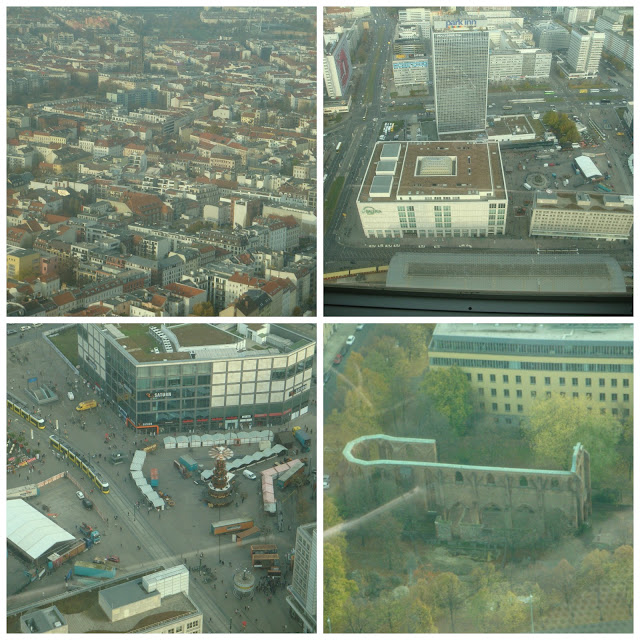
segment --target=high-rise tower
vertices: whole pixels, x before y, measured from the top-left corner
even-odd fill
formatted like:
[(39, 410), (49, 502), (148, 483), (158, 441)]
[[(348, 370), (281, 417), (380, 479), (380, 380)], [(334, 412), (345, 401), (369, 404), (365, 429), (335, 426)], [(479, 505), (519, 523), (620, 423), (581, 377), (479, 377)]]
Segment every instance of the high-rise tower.
[(432, 37), (436, 123), (439, 134), (478, 131), (483, 131), (486, 127), (489, 55), (489, 31), (471, 30), (469, 31), (453, 31), (433, 32)]

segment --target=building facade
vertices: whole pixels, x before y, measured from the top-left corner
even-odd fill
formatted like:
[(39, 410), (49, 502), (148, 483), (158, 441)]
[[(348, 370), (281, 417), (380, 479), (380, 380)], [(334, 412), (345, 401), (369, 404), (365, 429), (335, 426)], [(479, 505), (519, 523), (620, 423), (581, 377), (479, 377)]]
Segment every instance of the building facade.
[(633, 196), (607, 195), (573, 194), (569, 197), (562, 197), (555, 193), (535, 192), (529, 235), (534, 236), (577, 238), (589, 238), (599, 240), (628, 240), (633, 226)]
[(465, 372), (470, 382), (474, 399), (480, 409), (508, 424), (518, 425), (526, 418), (537, 399), (557, 394), (586, 401), (593, 411), (623, 419), (632, 416), (633, 398), (633, 329), (632, 325), (596, 324), (499, 324), (437, 324), (429, 348), (429, 365), (434, 368), (457, 366)]
[[(160, 433), (207, 431), (219, 429), (246, 429), (284, 423), (307, 412), (311, 397), (311, 381), (316, 343), (282, 325), (267, 324), (249, 325), (240, 323), (231, 325), (163, 325), (161, 329), (149, 325), (149, 332), (141, 336), (128, 330), (128, 325), (82, 324), (78, 326), (78, 355), (81, 372), (93, 385), (105, 402), (112, 404), (122, 418), (138, 427), (157, 425)], [(202, 338), (195, 343), (190, 336), (196, 329)]]
[(336, 41), (332, 40), (325, 45), (325, 50), (323, 56), (323, 72), (325, 87), (328, 96), (332, 99), (338, 99), (343, 98), (347, 95), (352, 73), (352, 66), (348, 40), (343, 33)]
[(470, 31), (450, 32), (433, 32), (432, 41), (436, 119), (438, 134), (474, 131), (485, 131), (486, 121), (489, 59), (489, 33), (485, 31)]
[(288, 588), (287, 602), (295, 614), (303, 622), (303, 632), (308, 633), (314, 633), (316, 629), (317, 601), (316, 597), (317, 589), (317, 533), (316, 522), (310, 524), (299, 526), (296, 533), (295, 558), (292, 583)]
[(557, 23), (551, 22), (544, 22), (536, 24), (532, 29), (536, 46), (542, 49), (549, 51), (563, 50), (568, 48), (570, 35), (569, 31)]
[(597, 75), (601, 56), (605, 40), (605, 34), (597, 32), (591, 29), (587, 29), (580, 27), (572, 29), (569, 42), (569, 48), (567, 56), (567, 61), (569, 65), (575, 72), (582, 73), (586, 76), (593, 76)]
[(429, 77), (428, 64), (427, 58), (421, 56), (410, 58), (402, 56), (393, 60), (392, 65), (394, 82), (397, 87), (409, 86), (414, 86), (423, 88), (427, 85)]
[(496, 142), (481, 144), (457, 141), (447, 142), (404, 142), (376, 144), (356, 203), (366, 237), (387, 238), (420, 237), (428, 238), (447, 237), (482, 237), (504, 234), (508, 201), (499, 146)]

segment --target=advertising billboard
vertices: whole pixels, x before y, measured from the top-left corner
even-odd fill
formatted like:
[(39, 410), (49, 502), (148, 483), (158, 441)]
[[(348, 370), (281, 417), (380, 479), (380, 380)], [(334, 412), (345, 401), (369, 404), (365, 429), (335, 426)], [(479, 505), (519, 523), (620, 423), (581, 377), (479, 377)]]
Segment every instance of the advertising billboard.
[(333, 55), (335, 61), (338, 78), (342, 95), (345, 95), (351, 77), (352, 71), (348, 41), (344, 35), (342, 36), (336, 46)]

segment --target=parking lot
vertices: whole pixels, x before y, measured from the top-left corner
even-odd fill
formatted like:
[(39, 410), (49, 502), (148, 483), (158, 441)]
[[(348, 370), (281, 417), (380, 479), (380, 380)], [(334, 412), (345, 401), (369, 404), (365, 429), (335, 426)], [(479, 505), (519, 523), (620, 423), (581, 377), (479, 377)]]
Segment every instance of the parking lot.
[[(20, 471), (8, 476), (8, 488), (29, 484), (67, 470), (80, 487), (95, 503), (94, 511), (85, 510), (75, 494), (77, 488), (71, 480), (63, 479), (46, 486), (32, 504), (39, 509), (46, 505), (58, 524), (71, 533), (81, 521), (96, 525), (103, 536), (101, 544), (80, 555), (81, 560), (93, 559), (95, 555), (120, 555), (120, 571), (129, 571), (161, 563), (169, 566), (185, 562), (191, 569), (191, 582), (205, 589), (206, 601), (198, 603), (205, 616), (205, 630), (208, 626), (207, 600), (231, 622), (233, 631), (241, 631), (240, 619), (232, 614), (237, 606), (231, 587), (234, 570), (250, 566), (250, 545), (265, 542), (277, 545), (284, 577), (270, 602), (262, 592), (255, 596), (255, 615), (248, 620), (247, 632), (281, 632), (287, 623), (289, 632), (299, 631), (286, 603), (286, 586), (291, 580), (285, 557), (295, 547), (296, 526), (316, 520), (315, 491), (311, 469), (315, 468), (316, 448), (314, 439), (305, 470), (310, 484), (276, 491), (284, 526), (278, 531), (278, 520), (263, 511), (259, 472), (273, 464), (273, 459), (250, 467), (259, 477), (254, 482), (238, 473), (236, 483), (236, 499), (232, 505), (219, 509), (209, 509), (202, 499), (204, 487), (193, 484), (198, 475), (183, 479), (172, 463), (183, 453), (188, 453), (207, 470), (215, 467), (207, 449), (164, 449), (161, 437), (148, 440), (125, 429), (120, 418), (109, 408), (102, 406), (79, 414), (74, 408), (80, 400), (101, 399), (58, 358), (37, 332), (32, 331), (23, 340), (11, 335), (9, 346), (8, 384), (13, 393), (23, 398), (27, 380), (33, 377), (57, 390), (60, 400), (40, 410), (47, 423), (44, 431), (33, 428), (11, 411), (8, 415), (10, 429), (24, 434), (31, 446), (45, 453), (44, 461), (35, 463), (35, 472)], [(148, 454), (143, 470), (147, 478), (152, 467), (159, 469), (159, 489), (171, 495), (176, 505), (159, 512), (149, 511), (127, 472), (133, 451), (153, 441), (159, 444), (156, 452)], [(64, 577), (74, 561), (65, 563), (51, 575), (29, 585), (21, 595), (14, 595), (26, 581), (23, 562), (12, 556), (9, 563), (8, 590), (10, 608), (65, 591)], [(90, 493), (92, 483), (76, 466), (56, 457), (46, 442), (57, 423), (60, 434), (91, 459), (111, 485), (110, 494)], [(250, 516), (261, 530), (239, 546), (227, 535), (214, 537), (210, 531), (211, 522), (230, 519), (242, 515)], [(306, 415), (276, 429), (289, 431), (298, 425), (316, 439), (315, 406)], [(106, 461), (112, 451), (124, 451), (128, 457), (124, 464), (114, 466)], [(203, 583), (204, 575), (198, 572), (202, 564), (215, 569), (217, 580)], [(254, 453), (256, 444), (231, 448), (235, 457)], [(67, 399), (67, 390), (73, 390), (75, 401)], [(255, 574), (258, 579), (266, 571), (256, 568)], [(105, 443), (105, 433), (111, 434), (109, 443)]]

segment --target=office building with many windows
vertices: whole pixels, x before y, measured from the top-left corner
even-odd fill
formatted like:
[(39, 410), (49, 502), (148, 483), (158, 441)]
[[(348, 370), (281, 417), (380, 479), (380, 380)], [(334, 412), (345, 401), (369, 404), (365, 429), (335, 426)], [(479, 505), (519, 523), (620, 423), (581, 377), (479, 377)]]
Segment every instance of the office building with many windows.
[(294, 616), (300, 619), (305, 633), (314, 633), (316, 629), (317, 604), (316, 600), (317, 588), (317, 528), (315, 522), (297, 527), (296, 538), (294, 568), (292, 578), (292, 584), (288, 586), (288, 592), (287, 601)]
[(633, 326), (625, 324), (437, 324), (429, 348), (429, 363), (431, 367), (459, 367), (465, 372), (471, 384), (474, 399), (480, 409), (496, 416), (508, 424), (518, 425), (528, 414), (536, 400), (557, 394), (585, 401), (592, 411), (624, 419), (632, 416), (633, 398)]
[(461, 141), (442, 142), (396, 142), (376, 144), (356, 203), (366, 237), (387, 238), (420, 237), (482, 237), (504, 234), (508, 201), (499, 146), (498, 142), (476, 143)]
[(315, 340), (296, 330), (296, 326), (269, 324), (182, 324), (169, 325), (93, 324), (78, 324), (78, 356), (81, 374), (90, 382), (105, 403), (112, 405), (126, 423), (138, 427), (158, 425), (157, 432), (208, 432), (221, 429), (248, 429), (284, 423), (307, 412), (311, 398), (312, 370), (315, 352)]
[(605, 34), (589, 29), (581, 27), (575, 27), (570, 34), (569, 47), (567, 58), (567, 62), (571, 69), (577, 73), (582, 73), (586, 76), (596, 76), (598, 73), (598, 69), (605, 41)]
[(470, 31), (447, 31), (433, 32), (432, 43), (436, 121), (438, 133), (443, 134), (478, 131), (484, 131), (486, 125), (489, 57), (489, 33), (485, 30), (472, 30)]

